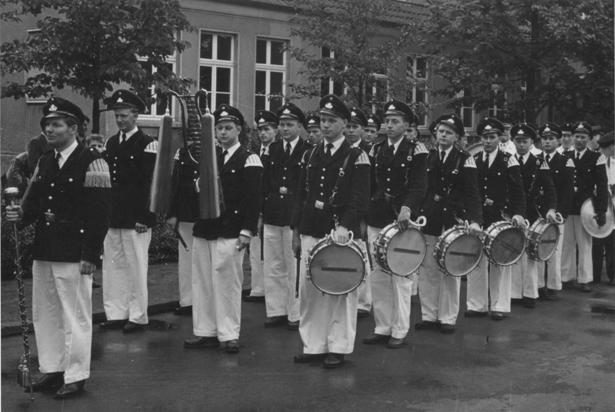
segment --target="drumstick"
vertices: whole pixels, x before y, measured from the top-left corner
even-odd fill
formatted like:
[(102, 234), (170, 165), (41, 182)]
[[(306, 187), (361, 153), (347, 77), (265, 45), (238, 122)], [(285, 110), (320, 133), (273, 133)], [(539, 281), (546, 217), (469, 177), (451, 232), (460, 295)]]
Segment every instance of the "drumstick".
[(296, 259), (296, 270), (295, 289), (295, 298), (299, 298), (299, 290), (300, 270), (301, 261), (300, 257), (300, 253), (297, 253), (295, 257)]

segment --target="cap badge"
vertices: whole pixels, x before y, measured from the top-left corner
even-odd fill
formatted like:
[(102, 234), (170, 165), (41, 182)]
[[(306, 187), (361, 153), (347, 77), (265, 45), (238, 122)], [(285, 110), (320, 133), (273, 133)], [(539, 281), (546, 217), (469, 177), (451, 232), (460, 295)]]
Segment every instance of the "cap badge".
[(374, 120), (370, 118), (369, 120), (368, 118), (368, 123), (373, 124), (374, 122)]
[(490, 126), (489, 124), (485, 126), (484, 129), (485, 130), (490, 130), (492, 129), (491, 124)]
[(355, 111), (352, 111), (351, 114), (351, 116), (356, 117), (357, 115)]
[(394, 104), (391, 104), (388, 108), (388, 110), (395, 110), (396, 108)]
[(222, 111), (220, 114), (220, 116), (228, 116), (228, 112), (226, 111)]
[(56, 107), (53, 103), (50, 107), (49, 105), (49, 111), (52, 112), (56, 111), (58, 110), (57, 105)]
[(454, 124), (454, 120), (451, 116), (451, 118), (449, 118), (445, 120), (447, 123)]
[(122, 103), (123, 101), (122, 97), (121, 96), (117, 98), (116, 102), (118, 103)]
[(265, 119), (261, 117), (258, 121), (260, 123), (264, 123), (265, 121)]
[(544, 132), (550, 132), (551, 130), (547, 125), (544, 130)]
[(327, 109), (333, 109), (333, 106), (331, 102), (328, 102), (323, 106)]
[(519, 135), (523, 135), (524, 134), (524, 130), (523, 129), (519, 129), (518, 133)]
[(285, 110), (284, 108), (283, 114), (290, 114), (291, 112), (287, 107)]
[(311, 119), (307, 122), (310, 124), (314, 124), (315, 122), (315, 120), (313, 119)]

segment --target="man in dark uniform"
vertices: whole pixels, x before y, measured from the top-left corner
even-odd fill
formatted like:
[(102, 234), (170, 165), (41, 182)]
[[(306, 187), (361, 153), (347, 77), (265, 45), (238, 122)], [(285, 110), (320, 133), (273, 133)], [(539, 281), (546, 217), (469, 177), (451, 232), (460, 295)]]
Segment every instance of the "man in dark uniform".
[[(544, 156), (544, 158), (549, 166), (556, 193), (557, 210), (566, 220), (574, 194), (573, 189), (574, 164), (573, 160), (559, 153), (560, 142), (562, 134), (561, 130), (558, 125), (551, 123), (547, 123), (539, 129)], [(565, 224), (563, 223), (558, 225), (560, 231), (560, 235), (555, 251), (546, 263), (546, 288), (545, 287), (545, 278), (542, 274), (541, 263), (539, 263), (538, 276), (538, 282), (539, 292), (545, 300), (557, 300), (557, 291), (562, 289), (561, 274), (561, 267), (563, 236)]]
[(237, 353), (239, 349), (239, 341), (241, 314), (241, 298), (243, 275), (242, 264), (245, 250), (256, 233), (262, 199), (261, 179), (263, 167), (258, 156), (243, 148), (238, 141), (245, 120), (240, 111), (230, 105), (222, 104), (214, 114), (216, 131), (218, 163), (218, 171), (222, 185), (222, 197), (224, 201), (224, 209), (220, 217), (212, 219), (198, 219), (194, 225), (193, 254), (193, 332), (196, 337), (185, 340), (184, 348), (198, 348), (217, 347), (223, 342), (226, 353)]
[[(531, 224), (541, 217), (545, 217), (549, 223), (556, 223), (556, 214), (557, 200), (555, 188), (551, 174), (551, 170), (542, 153), (536, 156), (531, 151), (532, 141), (537, 140), (537, 133), (532, 127), (526, 124), (517, 124), (510, 130), (515, 144), (518, 159), (521, 169), (526, 200), (526, 211), (525, 216)], [(544, 265), (540, 265), (538, 261), (531, 259), (526, 252), (516, 263), (511, 266), (512, 276), (512, 299), (522, 299), (524, 307), (534, 308), (538, 297), (539, 278), (544, 272)]]
[[(411, 123), (415, 122), (415, 115), (407, 105), (398, 101), (390, 101), (384, 105), (385, 118), (384, 122), (387, 135), (387, 140), (374, 146), (370, 156), (373, 160), (372, 169), (372, 191), (366, 221), (368, 225), (368, 244), (372, 246), (382, 228), (397, 220), (402, 230), (407, 227), (414, 211), (415, 218), (425, 195), (427, 183), (426, 164), (428, 151), (422, 143), (410, 141), (403, 136)], [(373, 268), (371, 282), (375, 324), (374, 334), (362, 341), (366, 344), (386, 343), (387, 347), (394, 349), (402, 347), (410, 327), (410, 316), (412, 287), (417, 278), (414, 274), (407, 278), (388, 274), (377, 265)], [(374, 253), (373, 247), (369, 247), (369, 253)]]
[(322, 140), (322, 133), (320, 129), (320, 116), (316, 113), (309, 113), (306, 118), (306, 130), (308, 134), (307, 139), (308, 143), (309, 143), (313, 146), (318, 145)]
[[(587, 122), (581, 121), (573, 124), (574, 151), (566, 152), (566, 156), (573, 159), (575, 167), (573, 186), (574, 194), (565, 225), (563, 244), (562, 269), (562, 282), (577, 281), (579, 289), (583, 292), (590, 292), (589, 283), (593, 281), (591, 246), (591, 236), (582, 225), (580, 217), (580, 209), (585, 200), (592, 198), (596, 221), (599, 226), (603, 226), (606, 221), (605, 215), (608, 199), (606, 168), (606, 158), (599, 153), (588, 150), (587, 145), (591, 132), (591, 125)], [(577, 264), (576, 251), (578, 247), (578, 266)]]
[(364, 129), (367, 125), (367, 118), (363, 112), (363, 111), (356, 107), (350, 108), (351, 117), (346, 130), (345, 135), (346, 139), (351, 145), (351, 147), (357, 147), (361, 149), (368, 154), (372, 146), (365, 140)]
[(371, 113), (367, 115), (367, 124), (364, 128), (365, 138), (365, 142), (372, 146), (379, 143), (378, 135), (382, 122), (381, 118), (376, 114)]
[(147, 310), (148, 306), (147, 277), (148, 265), (148, 250), (152, 233), (151, 228), (155, 222), (155, 215), (149, 211), (149, 199), (153, 172), (157, 151), (157, 141), (146, 135), (137, 127), (138, 114), (145, 111), (145, 103), (135, 94), (127, 90), (121, 89), (113, 93), (111, 97), (104, 100), (108, 108), (114, 111), (116, 122), (120, 131), (107, 140), (105, 156), (111, 170), (112, 194), (112, 211), (110, 228), (105, 239), (103, 261), (103, 300), (107, 321), (101, 324), (104, 329), (123, 328), (125, 334), (143, 330), (148, 324)]
[(564, 123), (561, 128), (561, 132), (562, 136), (561, 141), (561, 145), (557, 149), (558, 154), (564, 154), (565, 152), (569, 152), (574, 151), (574, 144), (572, 136), (572, 127), (573, 127), (572, 123)]
[[(484, 151), (477, 153), (474, 157), (478, 172), (478, 184), (482, 202), (484, 225), (485, 229), (495, 222), (504, 220), (503, 214), (509, 215), (517, 225), (524, 226), (524, 218), (526, 203), (519, 163), (512, 154), (501, 149), (501, 136), (504, 132), (504, 125), (498, 119), (487, 117), (480, 121), (477, 127), (477, 134), (480, 136)], [(511, 267), (503, 267), (492, 263), (484, 256), (477, 268), (468, 275), (467, 282), (467, 306), (466, 317), (481, 317), (486, 315), (490, 310), (492, 319), (497, 320), (503, 319), (506, 313), (510, 312), (511, 294)]]
[[(608, 283), (611, 287), (615, 285), (615, 227), (612, 227), (610, 234), (604, 238), (594, 238), (592, 250), (593, 268), (594, 283), (600, 283), (602, 272), (602, 264), (604, 259), (606, 266), (606, 274), (608, 278)], [(609, 202), (615, 202), (615, 141), (613, 131), (602, 135), (598, 141), (598, 145), (602, 154), (606, 160), (606, 167), (609, 196)], [(613, 207), (612, 203), (609, 207)]]
[(462, 120), (454, 114), (448, 114), (437, 118), (435, 125), (437, 146), (428, 154), (427, 165), (428, 187), (419, 214), (426, 216), (427, 222), (423, 230), (427, 244), (426, 256), (419, 274), (419, 291), (422, 313), (422, 322), (416, 324), (416, 330), (440, 328), (441, 333), (454, 333), (456, 321), (459, 309), (460, 279), (446, 275), (439, 268), (433, 255), (435, 244), (443, 231), (457, 224), (457, 219), (469, 220), (472, 229), (479, 230), (483, 221), (480, 195), (477, 186), (477, 171), (473, 156), (455, 146), (456, 141), (465, 133)]
[(175, 315), (190, 315), (192, 311), (192, 247), (194, 222), (199, 218), (199, 197), (196, 185), (199, 175), (200, 141), (196, 138), (188, 141), (187, 146), (179, 149), (175, 155), (172, 179), (170, 209), (168, 215), (167, 223), (172, 230), (177, 232), (179, 238), (178, 243), (178, 269), (179, 305), (175, 310)]
[(344, 364), (344, 355), (352, 353), (356, 334), (357, 290), (345, 296), (334, 296), (321, 293), (306, 277), (307, 263), (310, 251), (319, 240), (333, 231), (333, 239), (342, 244), (349, 240), (349, 230), (358, 233), (359, 219), (364, 215), (369, 196), (370, 175), (370, 164), (367, 156), (360, 148), (351, 148), (343, 133), (350, 118), (350, 111), (340, 99), (333, 95), (327, 95), (320, 100), (321, 127), (324, 139), (322, 143), (306, 153), (304, 157), (306, 164), (299, 182), (298, 194), (292, 221), (293, 233), (293, 248), (296, 253), (301, 249), (302, 259), (300, 289), (300, 333), (303, 344), (303, 354), (295, 356), (295, 362), (304, 363), (324, 359), (324, 368), (335, 368)]
[(257, 125), (269, 121), (278, 123), (281, 140), (272, 143), (269, 149), (269, 155), (263, 178), (263, 189), (265, 196), (263, 208), (264, 235), (264, 278), (267, 319), (264, 327), (271, 327), (286, 325), (289, 330), (299, 330), (299, 300), (296, 296), (296, 266), (292, 246), (291, 218), (301, 171), (301, 164), (304, 152), (312, 146), (299, 137), (305, 120), (303, 112), (295, 104), (287, 103), (279, 109), (276, 117), (267, 119), (267, 117), (257, 118)]
[(91, 303), (92, 275), (100, 256), (104, 237), (108, 227), (110, 211), (110, 176), (107, 164), (96, 151), (91, 151), (76, 142), (78, 125), (83, 119), (83, 112), (68, 100), (52, 97), (43, 108), (43, 125), (51, 150), (41, 156), (29, 187), (23, 199), (22, 206), (7, 206), (7, 220), (35, 224), (35, 236), (33, 248), (33, 319), (40, 369), (43, 374), (33, 385), (34, 391), (57, 390), (55, 398), (65, 398), (81, 392), (90, 374), (92, 331)]

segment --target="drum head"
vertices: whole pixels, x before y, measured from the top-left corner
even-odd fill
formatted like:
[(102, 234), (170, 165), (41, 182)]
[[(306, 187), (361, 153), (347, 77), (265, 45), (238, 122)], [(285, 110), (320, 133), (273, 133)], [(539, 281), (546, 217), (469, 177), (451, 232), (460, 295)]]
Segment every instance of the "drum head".
[(522, 229), (515, 227), (511, 227), (501, 231), (498, 235), (493, 238), (489, 246), (489, 256), (494, 263), (501, 266), (511, 265), (517, 261), (523, 254), (526, 240), (524, 231)]
[(559, 229), (557, 225), (551, 224), (545, 229), (538, 245), (537, 252), (537, 256), (539, 260), (544, 261), (548, 260), (555, 251), (559, 237)]
[(365, 275), (365, 270), (364, 261), (357, 251), (350, 247), (331, 244), (317, 252), (312, 258), (310, 265), (310, 278), (315, 287), (327, 294), (336, 295), (344, 295), (350, 293), (359, 286)]
[(417, 271), (424, 259), (426, 254), (426, 246), (424, 238), (421, 232), (415, 229), (401, 231), (394, 236), (389, 243), (387, 253), (387, 259), (388, 267), (393, 274), (400, 276), (407, 276)]
[(447, 249), (444, 260), (444, 265), (448, 273), (452, 276), (464, 276), (473, 270), (478, 264), (482, 256), (482, 251), (483, 245), (481, 240), (478, 236), (471, 234), (463, 234), (454, 240)]

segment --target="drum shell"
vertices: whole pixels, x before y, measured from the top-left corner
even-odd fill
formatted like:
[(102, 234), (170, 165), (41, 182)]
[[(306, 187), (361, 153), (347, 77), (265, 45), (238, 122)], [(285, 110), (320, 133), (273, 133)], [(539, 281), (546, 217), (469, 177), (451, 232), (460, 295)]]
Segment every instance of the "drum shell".
[(364, 251), (356, 242), (352, 241), (345, 245), (341, 245), (333, 241), (328, 236), (316, 243), (310, 251), (308, 258), (308, 278), (317, 289), (325, 294), (336, 296), (346, 295), (357, 289), (364, 280), (366, 275), (366, 257)]
[[(386, 273), (397, 276), (404, 277), (410, 276), (418, 270), (426, 255), (426, 242), (423, 233), (417, 228), (411, 227), (401, 232), (397, 223), (393, 223), (383, 228), (374, 242), (374, 256), (377, 263)], [(408, 259), (409, 255), (416, 256), (416, 259)], [(408, 239), (410, 236), (410, 241), (403, 241), (402, 237)], [(406, 266), (409, 269), (401, 269)]]
[[(479, 236), (471, 230), (465, 226), (459, 225), (448, 229), (439, 237), (434, 247), (434, 257), (438, 265), (443, 272), (450, 276), (457, 277), (461, 277), (470, 273), (479, 265), (483, 252), (483, 244)], [(461, 244), (466, 240), (466, 245)], [(472, 243), (467, 242), (469, 239)]]
[(585, 200), (581, 207), (580, 216), (582, 224), (587, 233), (596, 238), (604, 238), (609, 236), (615, 226), (615, 220), (614, 211), (615, 207), (611, 202), (612, 199), (609, 200), (605, 214), (606, 224), (599, 227), (595, 219), (595, 209), (593, 204), (593, 200), (590, 198)]
[[(488, 257), (491, 263), (497, 264), (499, 266), (509, 266), (515, 263), (522, 257), (527, 245), (527, 239), (524, 230), (508, 221), (500, 221), (492, 224), (485, 230), (484, 245), (485, 253)], [(522, 243), (513, 245), (516, 248), (511, 251), (512, 247), (506, 247), (507, 242), (503, 241), (503, 236), (509, 233), (513, 233), (517, 235), (517, 239)]]
[[(529, 228), (527, 234), (528, 240), (527, 253), (529, 258), (538, 261), (546, 261), (555, 253), (561, 232), (558, 225), (554, 223), (551, 223), (542, 218), (538, 218)], [(540, 249), (541, 245), (545, 243), (542, 239), (547, 231), (552, 228), (555, 229), (557, 234), (554, 240), (548, 242), (553, 244), (553, 246), (549, 252), (543, 254)]]

